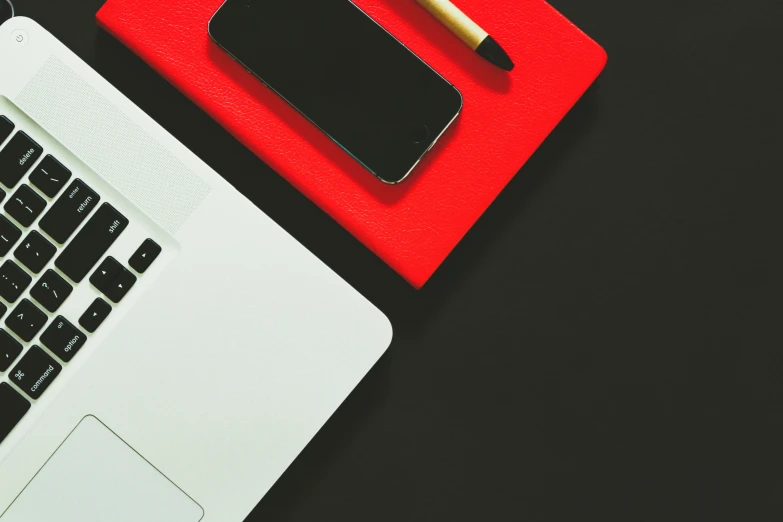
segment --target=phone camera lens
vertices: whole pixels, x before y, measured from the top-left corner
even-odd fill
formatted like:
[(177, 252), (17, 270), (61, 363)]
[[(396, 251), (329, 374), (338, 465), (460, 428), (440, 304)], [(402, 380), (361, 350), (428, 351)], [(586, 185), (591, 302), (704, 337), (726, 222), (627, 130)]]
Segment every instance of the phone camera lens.
[(417, 124), (411, 129), (410, 138), (413, 143), (418, 144), (424, 143), (430, 137), (430, 133), (429, 129), (427, 125), (421, 124)]

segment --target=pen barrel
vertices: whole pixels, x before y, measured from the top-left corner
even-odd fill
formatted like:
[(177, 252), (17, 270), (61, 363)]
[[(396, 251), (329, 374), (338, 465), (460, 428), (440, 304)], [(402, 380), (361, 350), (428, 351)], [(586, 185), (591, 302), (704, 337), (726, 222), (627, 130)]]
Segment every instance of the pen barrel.
[(476, 50), (487, 37), (489, 34), (452, 3), (448, 0), (415, 0), (421, 5), (472, 49)]

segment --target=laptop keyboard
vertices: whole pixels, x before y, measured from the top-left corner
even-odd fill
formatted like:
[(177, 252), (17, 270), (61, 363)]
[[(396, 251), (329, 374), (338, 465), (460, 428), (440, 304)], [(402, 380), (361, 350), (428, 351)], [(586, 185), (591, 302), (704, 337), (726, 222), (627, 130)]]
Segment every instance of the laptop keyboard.
[[(8, 435), (77, 355), (114, 309), (125, 297), (163, 250), (153, 239), (145, 239), (125, 262), (106, 253), (129, 226), (129, 220), (52, 154), (48, 154), (29, 134), (17, 129), (10, 117), (0, 116), (0, 167), (0, 203), (3, 211), (0, 215), (0, 269), (0, 380), (5, 373), (9, 382), (0, 382), (0, 443)], [(57, 314), (78, 286), (90, 284), (100, 295), (74, 317)]]

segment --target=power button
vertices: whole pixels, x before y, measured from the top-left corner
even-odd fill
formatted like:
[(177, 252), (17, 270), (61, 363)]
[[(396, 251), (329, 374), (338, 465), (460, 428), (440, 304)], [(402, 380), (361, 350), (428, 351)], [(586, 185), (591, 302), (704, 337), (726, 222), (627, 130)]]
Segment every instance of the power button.
[(11, 35), (11, 39), (12, 47), (18, 48), (27, 45), (29, 41), (28, 33), (22, 30), (14, 30)]

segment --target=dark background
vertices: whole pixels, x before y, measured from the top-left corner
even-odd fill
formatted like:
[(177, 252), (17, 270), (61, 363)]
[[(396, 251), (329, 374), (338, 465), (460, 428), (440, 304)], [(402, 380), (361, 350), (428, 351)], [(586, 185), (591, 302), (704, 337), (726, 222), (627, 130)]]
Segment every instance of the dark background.
[(35, 18), (390, 316), (397, 332), (391, 349), (255, 510), (247, 521), (602, 521), (782, 520), (783, 516), (783, 286), (781, 128), (783, 84), (782, 3), (778, 0), (660, 0), (653, 2), (555, 0), (551, 3), (608, 49), (609, 63), (604, 74), (499, 198), (422, 291), (416, 291), (126, 49), (95, 27), (94, 16), (103, 0), (16, 0), (18, 13)]

